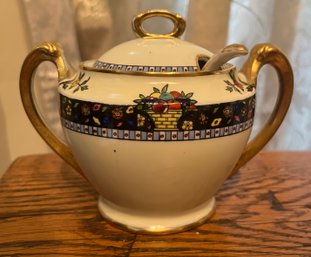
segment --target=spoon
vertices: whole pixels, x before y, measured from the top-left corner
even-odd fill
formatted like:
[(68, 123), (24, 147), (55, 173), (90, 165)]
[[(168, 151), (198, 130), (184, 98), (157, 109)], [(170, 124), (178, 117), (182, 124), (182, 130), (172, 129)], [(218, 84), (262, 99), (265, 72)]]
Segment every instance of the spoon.
[[(211, 56), (205, 64), (201, 69), (201, 71), (214, 71), (218, 69), (224, 64), (231, 59), (242, 55), (246, 55), (248, 53), (248, 49), (243, 45), (239, 44), (232, 44), (227, 46), (222, 49), (218, 53)], [(204, 59), (204, 56), (199, 57)]]

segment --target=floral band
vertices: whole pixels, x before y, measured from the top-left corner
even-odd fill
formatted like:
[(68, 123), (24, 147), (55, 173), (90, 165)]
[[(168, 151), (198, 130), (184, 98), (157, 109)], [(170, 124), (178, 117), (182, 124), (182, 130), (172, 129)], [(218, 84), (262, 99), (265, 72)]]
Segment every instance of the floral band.
[(246, 99), (226, 103), (206, 105), (197, 105), (197, 101), (192, 98), (193, 93), (189, 93), (174, 91), (168, 91), (168, 84), (160, 89), (154, 87), (152, 93), (146, 96), (140, 94), (138, 99), (134, 99), (132, 105), (115, 105), (83, 101), (66, 97), (61, 94), (61, 114), (63, 121), (63, 125), (67, 128), (77, 132), (110, 138), (137, 140), (190, 140), (211, 138), (229, 135), (237, 133), (249, 128), (252, 124), (255, 106), (255, 95)]

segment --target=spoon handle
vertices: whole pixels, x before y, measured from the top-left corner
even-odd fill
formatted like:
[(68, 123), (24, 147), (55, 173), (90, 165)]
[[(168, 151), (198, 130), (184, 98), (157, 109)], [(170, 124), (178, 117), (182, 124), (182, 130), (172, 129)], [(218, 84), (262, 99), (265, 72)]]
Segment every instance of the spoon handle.
[(243, 45), (239, 44), (233, 44), (225, 47), (218, 53), (212, 56), (203, 67), (201, 71), (214, 71), (219, 69), (220, 67), (231, 59), (242, 55), (246, 55), (248, 52), (247, 48)]

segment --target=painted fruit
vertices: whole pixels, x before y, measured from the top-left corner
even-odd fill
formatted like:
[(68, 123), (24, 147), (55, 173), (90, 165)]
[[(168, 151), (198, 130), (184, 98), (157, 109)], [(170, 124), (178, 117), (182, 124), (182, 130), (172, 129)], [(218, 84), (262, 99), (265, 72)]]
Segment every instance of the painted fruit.
[(182, 98), (182, 94), (180, 92), (176, 91), (171, 91), (170, 93), (174, 98), (174, 99), (178, 98)]
[(169, 93), (161, 93), (160, 97), (158, 97), (162, 100), (169, 101), (167, 100), (172, 100), (175, 98)]
[(156, 102), (155, 102), (152, 107), (153, 111), (156, 113), (163, 113), (167, 111), (168, 107), (168, 106), (167, 102), (161, 100)]
[(152, 98), (159, 98), (160, 97), (160, 93), (158, 92), (154, 92), (149, 96)]
[(175, 100), (170, 101), (168, 102), (169, 108), (170, 109), (181, 109), (181, 103)]

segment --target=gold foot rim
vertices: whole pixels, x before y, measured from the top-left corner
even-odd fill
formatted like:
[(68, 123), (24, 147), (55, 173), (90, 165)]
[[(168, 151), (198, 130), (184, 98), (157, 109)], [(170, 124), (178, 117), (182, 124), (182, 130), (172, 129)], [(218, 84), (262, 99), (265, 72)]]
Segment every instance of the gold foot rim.
[(204, 216), (193, 222), (186, 224), (182, 226), (173, 227), (157, 225), (145, 227), (137, 227), (122, 223), (112, 218), (108, 215), (106, 213), (103, 209), (102, 206), (101, 197), (99, 197), (98, 204), (99, 211), (106, 221), (113, 226), (118, 228), (124, 231), (137, 234), (156, 235), (166, 235), (171, 234), (178, 233), (190, 230), (203, 224), (210, 218), (212, 217), (215, 212), (216, 206), (214, 197), (209, 200), (207, 204), (208, 205), (210, 206), (209, 211)]

